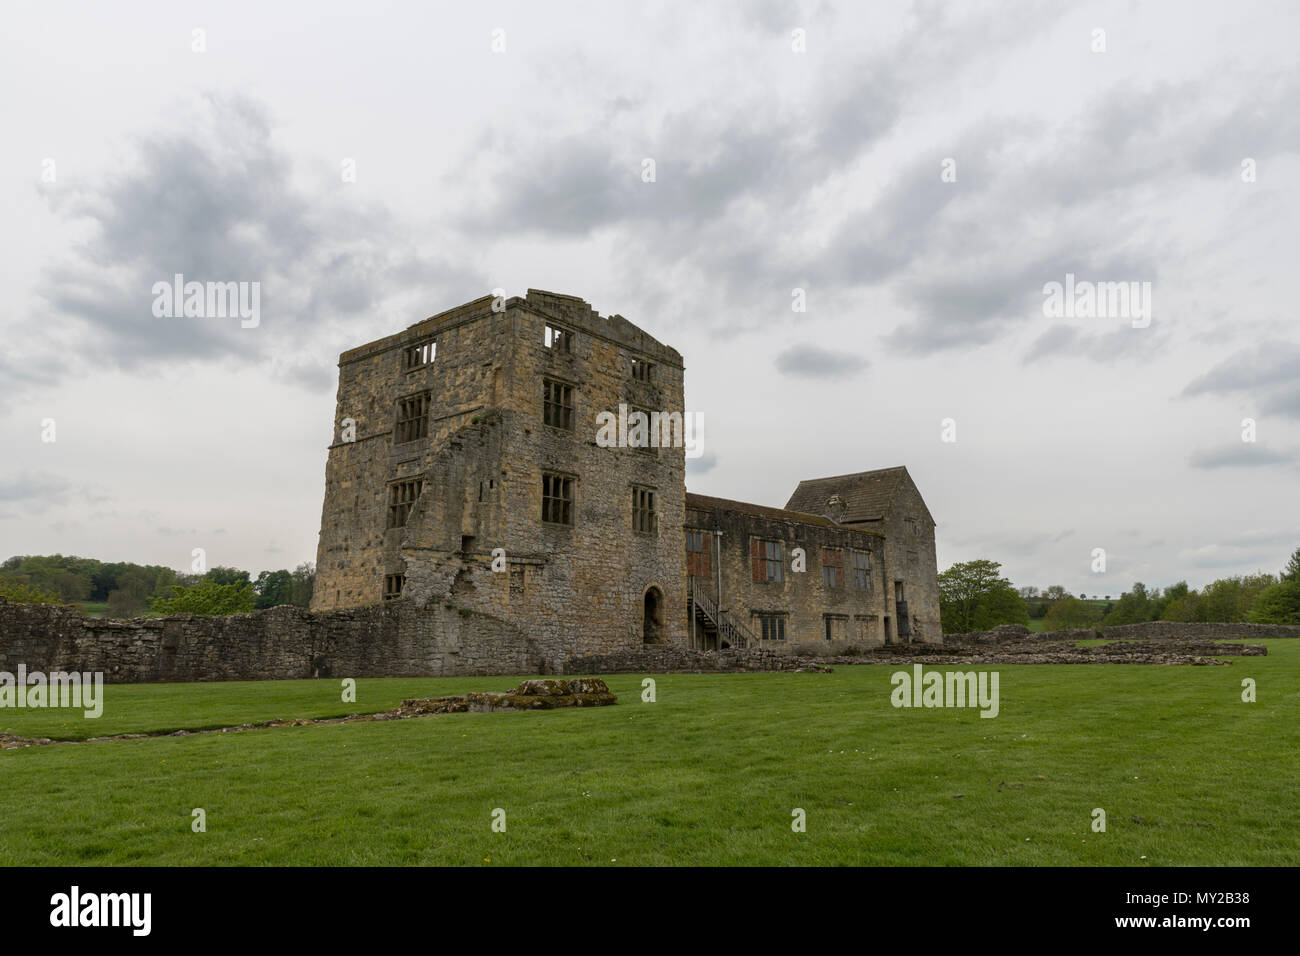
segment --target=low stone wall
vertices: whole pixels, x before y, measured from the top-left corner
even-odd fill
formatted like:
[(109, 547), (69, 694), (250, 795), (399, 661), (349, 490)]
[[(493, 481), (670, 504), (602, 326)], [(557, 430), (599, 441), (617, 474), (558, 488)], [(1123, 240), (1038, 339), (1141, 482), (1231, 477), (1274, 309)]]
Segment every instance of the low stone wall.
[(1021, 625), (1001, 625), (987, 631), (943, 635), (943, 644), (1000, 644), (1025, 640), (1076, 641), (1103, 638), (1102, 634), (1094, 628), (1079, 628), (1035, 633)]
[(603, 655), (573, 657), (565, 661), (561, 672), (567, 674), (664, 673), (730, 673), (756, 671), (791, 671), (814, 670), (825, 664), (855, 660), (848, 658), (807, 658), (765, 649), (727, 649), (720, 651), (707, 651), (668, 645), (647, 645), (639, 648)]
[(1300, 638), (1300, 626), (1244, 623), (1188, 623), (1164, 621), (1154, 621), (1106, 628), (1099, 635), (1107, 639), (1118, 640), (1162, 639), (1197, 640), (1253, 640), (1273, 638)]
[(485, 614), (438, 606), (419, 609), (404, 601), (350, 610), (313, 613), (286, 606), (247, 614), (216, 617), (177, 615), (154, 619), (108, 620), (86, 618), (75, 608), (44, 605), (13, 605), (0, 600), (0, 671), (15, 672), (20, 663), (30, 671), (102, 672), (107, 682), (204, 681), (348, 677), (445, 676), (545, 673), (553, 669), (530, 639), (505, 622)]
[(1155, 621), (1097, 629), (1089, 627), (1054, 631), (1032, 632), (1020, 625), (1002, 625), (988, 631), (944, 635), (943, 644), (999, 644), (1024, 640), (1071, 641), (1098, 639), (1129, 641), (1149, 639), (1187, 641), (1255, 640), (1271, 638), (1300, 638), (1300, 626), (1240, 623), (1189, 623), (1162, 621)]

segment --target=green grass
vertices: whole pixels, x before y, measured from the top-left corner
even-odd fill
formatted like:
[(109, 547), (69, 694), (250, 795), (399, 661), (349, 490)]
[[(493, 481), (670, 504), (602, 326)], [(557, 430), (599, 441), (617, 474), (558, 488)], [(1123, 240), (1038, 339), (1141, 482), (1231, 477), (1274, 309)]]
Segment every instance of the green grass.
[[(99, 602), (83, 601), (75, 602), (75, 606), (79, 606), (87, 617), (98, 619), (110, 618), (108, 602)], [(161, 613), (146, 608), (129, 614), (129, 618), (153, 618), (165, 616)]]
[[(607, 677), (621, 703), (593, 710), (465, 715), (29, 748), (0, 753), (0, 865), (53, 864), (351, 864), (554, 865), (736, 864), (1293, 865), (1300, 862), (1300, 817), (1293, 794), (1300, 756), (1300, 642), (1276, 640), (1267, 658), (1238, 659), (1231, 668), (1116, 665), (998, 666), (1001, 714), (985, 720), (973, 709), (895, 709), (889, 703), (891, 666), (840, 667), (833, 674), (657, 675), (658, 702), (640, 702), (641, 675)], [(0, 711), (0, 725), (11, 732), (71, 737), (385, 709), (403, 697), (509, 687), (512, 678), (361, 680), (356, 707), (338, 702), (338, 681), (109, 686), (103, 718), (87, 722), (58, 711)], [(1258, 703), (1242, 704), (1240, 682), (1247, 675), (1258, 681)], [(194, 807), (207, 811), (207, 833), (189, 829)], [(791, 832), (792, 809), (807, 811), (807, 833)], [(1092, 810), (1106, 809), (1107, 833), (1092, 833)], [(507, 832), (491, 831), (492, 809), (506, 810)]]

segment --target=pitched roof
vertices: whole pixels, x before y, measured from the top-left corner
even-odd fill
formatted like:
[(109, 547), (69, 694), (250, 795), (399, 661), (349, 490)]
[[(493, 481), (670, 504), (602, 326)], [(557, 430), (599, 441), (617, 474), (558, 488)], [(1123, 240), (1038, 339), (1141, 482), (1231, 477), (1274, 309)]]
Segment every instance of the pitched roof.
[(899, 466), (845, 475), (801, 481), (787, 503), (786, 509), (823, 514), (832, 495), (839, 494), (844, 500), (846, 508), (842, 523), (881, 520), (889, 510), (902, 482), (910, 480), (906, 467)]
[(820, 515), (707, 496), (686, 492), (686, 507), (701, 510), (728, 510), (757, 516), (774, 518), (789, 521), (836, 528), (841, 527), (826, 517)]

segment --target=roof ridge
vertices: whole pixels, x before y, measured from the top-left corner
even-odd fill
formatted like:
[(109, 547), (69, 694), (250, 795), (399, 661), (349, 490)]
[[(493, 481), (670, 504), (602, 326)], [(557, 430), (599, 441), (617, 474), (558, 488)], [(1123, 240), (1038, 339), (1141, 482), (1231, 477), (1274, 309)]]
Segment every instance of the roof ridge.
[(884, 468), (874, 469), (853, 473), (809, 479), (801, 479), (800, 484), (816, 482), (839, 480), (854, 478), (858, 478), (871, 475), (882, 475), (889, 472), (893, 472), (906, 471), (906, 465), (892, 466)]

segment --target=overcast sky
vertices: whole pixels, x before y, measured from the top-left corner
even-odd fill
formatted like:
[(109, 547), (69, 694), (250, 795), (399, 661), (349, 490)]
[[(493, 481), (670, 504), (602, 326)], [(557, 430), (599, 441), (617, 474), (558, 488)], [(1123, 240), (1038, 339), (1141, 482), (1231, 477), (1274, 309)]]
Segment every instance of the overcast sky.
[[(0, 555), (60, 552), (189, 568), (191, 551), (256, 572), (315, 559), (339, 353), (499, 287), (514, 296), (534, 287), (582, 296), (603, 314), (620, 313), (685, 355), (688, 410), (704, 414), (707, 452), (687, 474), (691, 491), (781, 506), (800, 479), (906, 464), (937, 519), (939, 564), (990, 557), (1019, 585), (1061, 584), (1088, 595), (1279, 568), (1300, 541), (1300, 191), (1300, 7), (1293, 3), (560, 3), (66, 4), (8, 4), (0, 45), (4, 303), (0, 318)], [(260, 325), (244, 329), (237, 318), (154, 317), (152, 287), (179, 272), (189, 280), (260, 283)], [(1151, 284), (1150, 315), (1049, 316), (1044, 285), (1077, 281)], [(1093, 572), (1093, 549), (1106, 549), (1106, 573)]]

